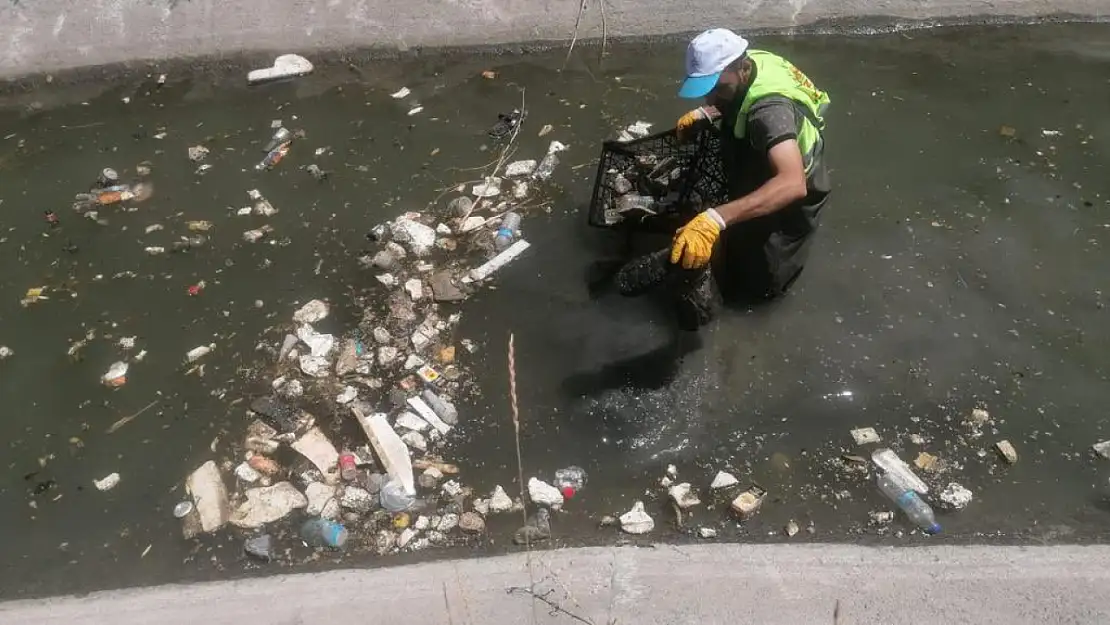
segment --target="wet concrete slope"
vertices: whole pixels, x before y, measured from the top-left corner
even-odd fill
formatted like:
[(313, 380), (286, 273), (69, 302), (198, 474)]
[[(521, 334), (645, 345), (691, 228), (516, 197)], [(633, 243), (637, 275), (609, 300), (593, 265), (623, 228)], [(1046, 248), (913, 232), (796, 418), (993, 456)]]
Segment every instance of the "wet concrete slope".
[(1099, 18), (1108, 14), (1102, 0), (885, 0), (801, 0), (779, 3), (746, 0), (724, 3), (701, 0), (682, 5), (656, 0), (621, 0), (586, 8), (576, 2), (522, 2), (510, 0), (478, 0), (467, 2), (364, 0), (298, 1), (277, 3), (246, 0), (112, 0), (90, 4), (65, 0), (6, 0), (0, 6), (0, 76), (140, 60), (227, 54), (245, 51), (298, 51), (370, 46), (399, 51), (415, 46), (428, 47), (570, 40), (578, 22), (578, 35), (583, 38), (660, 35), (706, 28), (707, 19), (745, 29), (798, 27), (824, 20), (867, 17), (890, 21), (1006, 16), (1020, 18), (1065, 14)]
[[(273, 358), (292, 310), (310, 298), (328, 298), (334, 313), (319, 329), (342, 333), (360, 318), (351, 298), (381, 291), (356, 261), (371, 225), (443, 201), (440, 190), (470, 179), (496, 155), (485, 130), (524, 95), (530, 115), (518, 140), (518, 157), (537, 157), (553, 137), (570, 145), (540, 208), (528, 211), (522, 229), (533, 248), (462, 306), (460, 336), (475, 340), (479, 351), (465, 359), (481, 393), (460, 405), (459, 437), (444, 452), (478, 493), (499, 485), (518, 491), (505, 356), (509, 332), (514, 335), (525, 479), (577, 463), (591, 474), (587, 488), (552, 522), (556, 545), (621, 541), (596, 521), (643, 499), (657, 523), (651, 541), (691, 540), (697, 526), (715, 527), (724, 541), (780, 540), (790, 519), (807, 529), (791, 540), (920, 544), (906, 523), (872, 527), (868, 513), (888, 508), (866, 470), (841, 457), (869, 453), (853, 443), (849, 429), (870, 425), (908, 460), (925, 450), (943, 462), (927, 479), (937, 491), (957, 481), (975, 493), (971, 506), (941, 515), (942, 541), (1085, 542), (1105, 539), (1107, 464), (1089, 446), (1110, 436), (1106, 308), (1110, 125), (1102, 112), (1110, 98), (1110, 31), (1098, 24), (1026, 28), (953, 29), (869, 37), (767, 38), (757, 44), (790, 56), (833, 96), (828, 140), (835, 191), (810, 264), (791, 296), (766, 309), (727, 311), (700, 334), (677, 333), (660, 298), (626, 299), (586, 283), (595, 262), (619, 257), (620, 240), (584, 225), (599, 141), (640, 118), (666, 128), (684, 109), (675, 96), (683, 46), (616, 47), (600, 65), (594, 49), (583, 49), (562, 74), (563, 53), (497, 59), (465, 58), (344, 68), (257, 90), (242, 88), (239, 75), (171, 74), (164, 88), (145, 75), (80, 87), (56, 85), (5, 100), (0, 123), (0, 338), (15, 354), (0, 362), (1, 436), (7, 448), (0, 487), (4, 524), (0, 586), (4, 598), (341, 565), (383, 565), (421, 557), (494, 553), (503, 550), (519, 518), (492, 519), (485, 536), (418, 556), (315, 556), (286, 535), (278, 562), (263, 567), (246, 561), (235, 532), (185, 542), (169, 509), (181, 499), (182, 477), (208, 458), (222, 460), (247, 423), (241, 402), (269, 391)], [(758, 517), (738, 525), (722, 507), (701, 508), (678, 530), (656, 484), (668, 464), (700, 489), (721, 469), (771, 492)], [(129, 175), (147, 160), (156, 192), (134, 212), (102, 211), (103, 225), (69, 211), (70, 202), (107, 165)], [(308, 132), (278, 169), (260, 174), (251, 169), (276, 117)], [(259, 187), (276, 207), (273, 243), (247, 244), (240, 233), (262, 222), (234, 214)], [(149, 353), (116, 392), (98, 382), (128, 336)], [(147, 256), (143, 247), (173, 242), (197, 218), (214, 222), (208, 245), (188, 253)], [(211, 149), (211, 171), (197, 176), (185, 150), (201, 141)], [(216, 341), (202, 372), (182, 363), (187, 349)], [(991, 448), (1001, 438), (1014, 443), (1020, 460), (1008, 467)], [(348, 426), (346, 412), (308, 405), (339, 431)], [(20, 307), (27, 288), (50, 285), (52, 299)], [(405, 85), (425, 109), (409, 117), (410, 102), (388, 97)], [(123, 477), (116, 489), (99, 493), (91, 482), (115, 471)], [(301, 169), (313, 161), (333, 173), (322, 185)], [(92, 329), (96, 337), (72, 360), (66, 352)], [(974, 407), (988, 410), (989, 423), (967, 426)], [(111, 423), (154, 406), (109, 435)], [(43, 210), (56, 211), (62, 226), (45, 223)], [(202, 279), (208, 286), (196, 297), (186, 291)]]

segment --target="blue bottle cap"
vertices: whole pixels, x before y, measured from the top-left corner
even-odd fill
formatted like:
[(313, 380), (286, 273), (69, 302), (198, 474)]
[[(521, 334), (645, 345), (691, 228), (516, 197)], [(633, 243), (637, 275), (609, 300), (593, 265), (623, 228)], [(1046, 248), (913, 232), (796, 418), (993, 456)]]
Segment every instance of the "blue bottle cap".
[(930, 527), (925, 530), (927, 534), (934, 535), (940, 533), (942, 530), (941, 526), (937, 523), (933, 523)]

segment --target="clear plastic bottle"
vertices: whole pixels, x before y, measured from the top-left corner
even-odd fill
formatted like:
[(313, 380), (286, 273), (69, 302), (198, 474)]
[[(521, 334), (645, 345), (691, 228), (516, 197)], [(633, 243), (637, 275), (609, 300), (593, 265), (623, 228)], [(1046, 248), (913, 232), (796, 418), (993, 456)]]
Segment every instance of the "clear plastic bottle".
[(348, 532), (343, 525), (326, 519), (316, 518), (306, 521), (301, 527), (301, 538), (308, 544), (315, 547), (328, 547), (334, 549), (341, 549), (348, 540)]
[(407, 492), (401, 482), (393, 479), (388, 479), (382, 487), (379, 496), (382, 507), (391, 512), (402, 512), (411, 509), (415, 502), (415, 496)]
[(880, 468), (897, 484), (908, 490), (913, 490), (920, 494), (927, 494), (929, 490), (927, 486), (897, 454), (888, 448), (875, 449), (872, 455), (873, 462)]
[(521, 221), (520, 215), (514, 212), (507, 212), (504, 215), (494, 241), (495, 249), (499, 252), (504, 250), (510, 246), (513, 242), (519, 229)]
[(559, 163), (559, 158), (555, 152), (548, 152), (545, 156), (539, 163), (532, 174), (532, 179), (544, 181), (550, 178)]
[(898, 506), (916, 525), (929, 534), (935, 534), (941, 532), (941, 526), (937, 523), (932, 508), (913, 490), (899, 484), (887, 474), (881, 474), (878, 478), (878, 484), (880, 491)]
[(570, 499), (580, 490), (585, 486), (587, 475), (583, 468), (576, 466), (570, 466), (565, 468), (557, 470), (555, 474), (555, 481), (554, 485), (559, 489), (565, 499)]

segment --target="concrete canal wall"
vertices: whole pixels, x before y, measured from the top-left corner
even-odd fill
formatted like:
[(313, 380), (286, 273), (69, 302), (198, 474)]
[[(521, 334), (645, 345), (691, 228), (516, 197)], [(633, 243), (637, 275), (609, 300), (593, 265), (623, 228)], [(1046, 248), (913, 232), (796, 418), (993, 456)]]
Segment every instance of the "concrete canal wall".
[(580, 7), (584, 6), (579, 37), (599, 37), (603, 34), (602, 1), (606, 34), (610, 37), (660, 35), (696, 30), (712, 25), (727, 25), (736, 29), (785, 28), (829, 20), (872, 17), (902, 20), (922, 20), (987, 16), (1026, 18), (1057, 14), (1099, 17), (1108, 14), (1109, 0), (691, 0), (685, 3), (666, 0), (51, 0), (0, 0), (0, 77), (122, 62), (265, 51), (309, 51), (355, 47), (409, 48), (431, 46), (461, 46), (536, 41), (565, 41), (570, 38)]

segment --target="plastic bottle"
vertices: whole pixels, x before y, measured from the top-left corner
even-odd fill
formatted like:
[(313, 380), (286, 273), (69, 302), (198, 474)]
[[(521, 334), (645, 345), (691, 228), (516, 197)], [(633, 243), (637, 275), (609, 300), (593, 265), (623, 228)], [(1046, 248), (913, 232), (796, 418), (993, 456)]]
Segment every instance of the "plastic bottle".
[(873, 462), (898, 485), (908, 490), (912, 490), (920, 494), (927, 494), (929, 490), (927, 486), (897, 454), (888, 448), (875, 449), (872, 455)]
[(539, 163), (532, 174), (533, 179), (540, 180), (547, 180), (553, 173), (559, 162), (559, 158), (555, 152), (549, 152)]
[(315, 547), (327, 547), (338, 550), (344, 546), (348, 538), (348, 532), (344, 526), (329, 520), (320, 518), (307, 520), (301, 527), (301, 538), (308, 544)]
[(519, 229), (521, 219), (520, 215), (514, 212), (507, 212), (504, 215), (494, 241), (495, 249), (500, 252), (509, 247), (512, 243)]
[(290, 131), (283, 127), (279, 127), (274, 133), (271, 139), (265, 147), (264, 146), (263, 152), (270, 152), (278, 146), (291, 140), (292, 134)]
[(259, 163), (255, 167), (256, 170), (270, 169), (282, 160), (288, 152), (290, 147), (290, 142), (285, 142), (269, 151), (265, 158)]
[(407, 492), (401, 482), (393, 479), (388, 479), (382, 487), (379, 496), (382, 507), (391, 512), (401, 512), (412, 508), (415, 502), (415, 496)]
[(881, 474), (878, 478), (878, 486), (882, 493), (890, 499), (919, 527), (929, 534), (935, 534), (941, 532), (941, 526), (937, 523), (932, 509), (914, 490), (901, 486), (887, 474)]
[(580, 490), (585, 486), (587, 476), (585, 471), (581, 467), (575, 466), (571, 466), (557, 470), (555, 474), (555, 481), (554, 485), (559, 489), (565, 499), (570, 499)]

